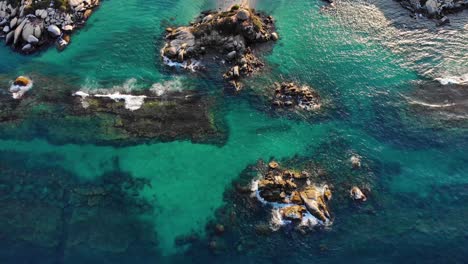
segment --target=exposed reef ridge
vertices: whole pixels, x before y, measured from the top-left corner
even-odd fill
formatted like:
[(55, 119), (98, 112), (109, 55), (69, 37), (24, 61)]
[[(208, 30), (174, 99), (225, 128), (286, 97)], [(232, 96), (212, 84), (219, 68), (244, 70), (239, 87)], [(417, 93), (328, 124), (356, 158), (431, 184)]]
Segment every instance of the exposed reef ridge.
[(168, 65), (185, 65), (187, 69), (192, 67), (186, 65), (198, 65), (209, 59), (222, 60), (223, 65), (227, 61), (228, 68), (223, 77), (238, 91), (243, 87), (239, 79), (251, 75), (265, 65), (254, 55), (254, 44), (264, 43), (278, 40), (279, 36), (275, 31), (274, 22), (273, 18), (264, 14), (244, 6), (234, 5), (227, 11), (220, 12), (214, 11), (208, 11), (204, 12), (189, 25), (176, 28), (167, 28), (166, 42), (160, 53)]
[(92, 13), (94, 8), (100, 4), (100, 0), (8, 0), (4, 1), (0, 1), (0, 37), (4, 38), (6, 45), (10, 45), (13, 50), (26, 54), (34, 53), (55, 43), (58, 50), (63, 50), (70, 42), (70, 35), (74, 30), (83, 26)]
[[(219, 119), (214, 111), (215, 99), (209, 96), (203, 96), (197, 91), (164, 91), (158, 89), (127, 91), (115, 89), (98, 92), (84, 91), (71, 86), (67, 83), (60, 83), (60, 80), (35, 76), (34, 78), (20, 77), (10, 83), (12, 88), (5, 90), (0, 89), (0, 131), (1, 137), (29, 138), (35, 136), (34, 131), (43, 131), (42, 135), (46, 137), (50, 142), (59, 144), (66, 143), (90, 143), (120, 145), (125, 145), (157, 140), (167, 141), (172, 140), (190, 140), (197, 142), (220, 144), (224, 143), (225, 136), (224, 131), (218, 123)], [(26, 92), (23, 87), (33, 82), (42, 89), (32, 89)]]

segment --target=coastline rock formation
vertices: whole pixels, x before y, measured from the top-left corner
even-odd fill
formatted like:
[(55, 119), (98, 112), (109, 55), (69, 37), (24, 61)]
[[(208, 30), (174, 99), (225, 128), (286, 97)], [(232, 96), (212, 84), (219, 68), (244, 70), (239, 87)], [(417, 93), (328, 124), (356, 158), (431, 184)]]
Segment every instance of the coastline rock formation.
[(447, 23), (449, 19), (443, 17), (447, 14), (457, 12), (462, 10), (468, 8), (468, 1), (464, 0), (397, 0), (403, 7), (407, 9), (416, 14), (424, 14), (431, 18), (441, 19), (441, 21)]
[(227, 62), (229, 68), (223, 77), (237, 90), (240, 90), (242, 86), (239, 80), (243, 77), (248, 76), (265, 65), (253, 54), (253, 45), (255, 44), (278, 40), (279, 36), (274, 30), (274, 21), (271, 16), (267, 16), (252, 9), (243, 6), (235, 5), (228, 11), (221, 12), (211, 11), (204, 12), (192, 22), (190, 26), (186, 26), (175, 28), (167, 28), (166, 42), (161, 53), (167, 64), (176, 63), (187, 65), (193, 64), (204, 59), (213, 59), (217, 60), (221, 57), (223, 63)]
[(295, 108), (304, 110), (308, 111), (312, 111), (320, 109), (321, 105), (321, 100), (319, 94), (312, 88), (305, 85), (301, 87), (295, 83), (289, 82), (284, 82), (282, 83), (275, 83), (275, 93), (272, 104), (274, 108), (287, 108)]
[(332, 218), (327, 203), (331, 199), (332, 195), (331, 191), (327, 185), (316, 185), (310, 182), (311, 173), (307, 171), (296, 171), (291, 169), (281, 168), (277, 162), (273, 161), (268, 164), (268, 169), (262, 174), (260, 179), (254, 182), (253, 189), (256, 193), (258, 199), (264, 203), (271, 204), (274, 208), (272, 217), (277, 218), (276, 223), (280, 226), (289, 223), (293, 223), (302, 226), (313, 227), (317, 225), (326, 226), (332, 224)]
[(6, 45), (10, 45), (14, 50), (25, 54), (29, 54), (55, 43), (58, 50), (62, 50), (70, 43), (70, 34), (77, 28), (82, 27), (93, 11), (94, 8), (100, 4), (99, 0), (37, 0), (39, 1), (27, 0), (16, 1), (12, 0), (0, 1), (0, 37), (3, 37)]

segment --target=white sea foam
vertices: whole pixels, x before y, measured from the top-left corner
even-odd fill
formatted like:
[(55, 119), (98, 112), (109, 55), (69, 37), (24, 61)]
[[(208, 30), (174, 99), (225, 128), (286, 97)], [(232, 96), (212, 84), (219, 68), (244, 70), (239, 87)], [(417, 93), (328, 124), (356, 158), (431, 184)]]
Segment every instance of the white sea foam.
[(424, 101), (415, 100), (409, 97), (402, 95), (408, 102), (409, 104), (425, 106), (431, 108), (443, 108), (455, 106), (457, 105), (454, 103), (438, 104), (434, 104), (423, 102)]
[(92, 94), (92, 95), (82, 91), (78, 91), (73, 94), (75, 96), (80, 96), (82, 99), (82, 106), (85, 108), (89, 107), (89, 105), (85, 99), (88, 97), (106, 97), (111, 99), (117, 102), (123, 100), (124, 100), (125, 104), (125, 108), (131, 110), (131, 111), (138, 110), (143, 105), (144, 101), (147, 96), (142, 95), (138, 96), (136, 95), (122, 94), (118, 92), (110, 94)]
[(150, 89), (150, 91), (151, 91), (158, 96), (161, 96), (168, 92), (179, 92), (183, 90), (182, 87), (182, 83), (179, 78), (174, 80), (161, 83), (154, 83)]
[(438, 81), (443, 85), (453, 84), (468, 85), (468, 73), (460, 76), (450, 76), (438, 78), (434, 79)]
[(201, 63), (199, 61), (195, 60), (191, 60), (191, 62), (189, 62), (185, 61), (181, 63), (179, 62), (175, 62), (171, 60), (165, 56), (163, 56), (163, 60), (165, 65), (172, 67), (178, 68), (182, 68), (194, 72), (199, 68), (201, 67)]

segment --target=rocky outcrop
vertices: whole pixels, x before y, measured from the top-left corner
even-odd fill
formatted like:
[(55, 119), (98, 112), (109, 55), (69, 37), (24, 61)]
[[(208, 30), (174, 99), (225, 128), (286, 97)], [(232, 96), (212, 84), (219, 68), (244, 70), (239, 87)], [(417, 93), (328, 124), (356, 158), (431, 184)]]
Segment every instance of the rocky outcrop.
[(428, 17), (442, 19), (447, 22), (447, 18), (443, 19), (443, 17), (447, 14), (460, 11), (464, 9), (468, 8), (468, 0), (396, 0), (404, 7), (414, 13), (419, 14), (426, 14)]
[(70, 35), (74, 29), (83, 26), (85, 21), (89, 16), (94, 8), (99, 5), (99, 0), (66, 0), (62, 1), (42, 0), (36, 1), (28, 0), (15, 1), (11, 0), (0, 1), (0, 37), (5, 37), (5, 43), (10, 46), (16, 51), (27, 54), (35, 52), (54, 43), (60, 51), (70, 43)]
[[(331, 198), (332, 194), (327, 185), (315, 185), (310, 182), (311, 173), (307, 171), (299, 171), (291, 169), (281, 168), (277, 162), (273, 161), (268, 164), (268, 168), (266, 171), (256, 183), (257, 188), (254, 188), (260, 200), (265, 202), (274, 204), (279, 207), (279, 214), (283, 220), (287, 220), (295, 222), (298, 224), (307, 225), (307, 221), (312, 221), (314, 224), (327, 225), (331, 224), (331, 215), (329, 211), (327, 203)], [(304, 222), (304, 218), (310, 218)]]
[(161, 51), (162, 57), (172, 63), (177, 62), (185, 65), (194, 63), (193, 61), (202, 61), (207, 58), (211, 59), (215, 59), (228, 65), (228, 69), (224, 77), (236, 90), (240, 90), (242, 86), (240, 82), (241, 78), (250, 75), (265, 65), (254, 55), (252, 44), (263, 43), (276, 40), (280, 37), (274, 30), (274, 23), (273, 18), (243, 6), (233, 6), (229, 11), (221, 12), (210, 11), (204, 12), (189, 26), (174, 28), (167, 28), (166, 41), (165, 45)]
[(310, 87), (306, 86), (300, 86), (294, 83), (290, 82), (284, 82), (282, 83), (275, 83), (275, 94), (272, 100), (273, 107), (278, 109), (282, 108), (287, 109), (300, 109), (308, 111), (312, 111), (320, 109), (321, 105), (321, 100), (319, 94), (315, 90)]

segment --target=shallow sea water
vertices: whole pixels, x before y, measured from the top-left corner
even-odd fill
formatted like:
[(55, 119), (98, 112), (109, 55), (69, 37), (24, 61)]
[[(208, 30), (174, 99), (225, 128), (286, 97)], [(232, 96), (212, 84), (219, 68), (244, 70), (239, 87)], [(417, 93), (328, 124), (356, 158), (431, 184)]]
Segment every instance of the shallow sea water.
[[(297, 156), (308, 156), (331, 143), (330, 156), (345, 146), (346, 153), (359, 153), (364, 161), (371, 160), (380, 164), (374, 180), (374, 214), (353, 211), (351, 205), (342, 205), (335, 216), (335, 223), (326, 234), (309, 234), (288, 261), (296, 263), (349, 261), (351, 256), (357, 262), (382, 263), (398, 261), (462, 263), (467, 258), (468, 226), (466, 221), (468, 206), (467, 112), (457, 112), (461, 120), (440, 124), (437, 115), (426, 114), (432, 107), (415, 109), (407, 98), (424, 101), (428, 98), (414, 92), (420, 84), (433, 83), (431, 79), (468, 73), (467, 61), (468, 47), (466, 29), (460, 25), (467, 22), (466, 13), (454, 16), (454, 25), (444, 29), (407, 29), (402, 25), (408, 21), (409, 14), (383, 1), (344, 1), (339, 3), (337, 11), (321, 12), (322, 1), (288, 1), (256, 0), (256, 8), (271, 13), (275, 18), (281, 39), (264, 59), (268, 66), (263, 72), (249, 80), (247, 90), (262, 91), (264, 85), (283, 80), (292, 80), (312, 86), (334, 105), (334, 110), (323, 118), (288, 117), (273, 115), (246, 92), (238, 96), (223, 95), (221, 81), (206, 73), (177, 73), (165, 67), (158, 55), (165, 26), (186, 24), (202, 11), (217, 6), (214, 1), (131, 0), (127, 1), (103, 1), (100, 9), (93, 14), (85, 28), (73, 36), (72, 43), (62, 54), (52, 49), (37, 55), (26, 57), (12, 53), (7, 47), (0, 47), (0, 73), (2, 78), (13, 79), (20, 74), (29, 75), (36, 74), (74, 80), (73, 85), (85, 89), (111, 89), (117, 87), (132, 89), (148, 89), (155, 85), (177, 80), (194, 83), (194, 87), (218, 95), (222, 103), (216, 111), (223, 114), (228, 130), (228, 141), (221, 146), (180, 141), (137, 145), (125, 147), (69, 144), (51, 145), (38, 130), (36, 139), (26, 141), (13, 138), (0, 140), (0, 159), (7, 160), (16, 155), (23, 158), (20, 162), (0, 166), (0, 177), (20, 171), (33, 174), (45, 167), (68, 172), (80, 182), (93, 184), (105, 174), (117, 171), (127, 173), (132, 177), (146, 179), (150, 184), (133, 195), (155, 208), (150, 214), (135, 215), (149, 223), (148, 236), (154, 236), (156, 243), (153, 248), (158, 262), (214, 262), (283, 263), (287, 258), (282, 248), (274, 248), (267, 257), (241, 252), (236, 258), (206, 254), (184, 255), (184, 248), (175, 246), (175, 238), (195, 232), (203, 237), (206, 224), (215, 217), (215, 210), (229, 202), (223, 199), (224, 192), (246, 167), (256, 163), (258, 159), (285, 159)], [(9, 243), (0, 254), (0, 263), (31, 263), (31, 259), (41, 258), (41, 263), (81, 263), (59, 245), (51, 256), (34, 251), (35, 246), (16, 246)], [(111, 241), (90, 238), (86, 241), (91, 245), (102, 244), (102, 251), (109, 255), (77, 256), (89, 263), (109, 263), (117, 255), (119, 262), (148, 263), (145, 254), (125, 248), (114, 255)], [(35, 244), (24, 237), (30, 230), (19, 228), (14, 236), (0, 229), (6, 239)], [(306, 242), (329, 245), (327, 253), (313, 251)], [(442, 104), (450, 97), (442, 90), (436, 96)], [(136, 85), (125, 87), (129, 79), (136, 79)], [(361, 10), (370, 10), (368, 20), (358, 19), (367, 13)], [(8, 251), (30, 257), (12, 257)], [(262, 238), (258, 239), (256, 247), (262, 247)], [(438, 112), (451, 111), (441, 108)]]

